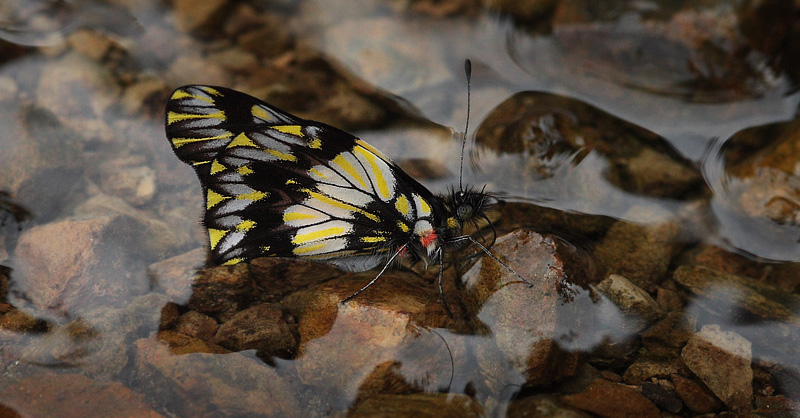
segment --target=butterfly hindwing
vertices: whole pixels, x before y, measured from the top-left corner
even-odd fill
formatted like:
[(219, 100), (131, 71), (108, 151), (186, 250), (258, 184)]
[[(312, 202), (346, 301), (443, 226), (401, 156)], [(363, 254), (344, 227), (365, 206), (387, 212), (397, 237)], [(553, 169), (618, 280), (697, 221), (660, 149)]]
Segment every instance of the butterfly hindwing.
[(321, 123), (301, 119), (281, 111), (249, 95), (221, 87), (201, 86), (186, 86), (176, 90), (168, 101), (166, 115), (166, 132), (175, 152), (181, 160), (194, 166), (205, 192), (206, 208), (204, 223), (208, 230), (213, 260), (219, 264), (231, 264), (266, 255), (320, 259), (353, 271), (366, 270), (380, 263), (393, 248), (409, 240), (421, 220), (435, 226), (436, 198), (370, 145), (345, 132)]

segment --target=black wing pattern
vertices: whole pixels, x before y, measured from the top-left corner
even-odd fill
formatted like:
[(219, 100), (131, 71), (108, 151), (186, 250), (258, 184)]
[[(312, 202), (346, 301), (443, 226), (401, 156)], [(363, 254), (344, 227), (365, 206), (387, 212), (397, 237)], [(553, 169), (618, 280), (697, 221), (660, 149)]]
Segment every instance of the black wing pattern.
[(222, 87), (192, 85), (179, 88), (170, 96), (166, 111), (166, 134), (177, 156), (194, 167), (204, 189), (206, 210), (203, 222), (208, 229), (212, 259), (218, 264), (234, 264), (260, 256), (300, 257), (325, 261), (351, 271), (362, 271), (373, 267), (390, 256), (389, 252), (440, 224), (441, 200), (405, 173), (380, 152), (365, 142), (343, 131), (321, 123), (297, 118), (246, 94)]

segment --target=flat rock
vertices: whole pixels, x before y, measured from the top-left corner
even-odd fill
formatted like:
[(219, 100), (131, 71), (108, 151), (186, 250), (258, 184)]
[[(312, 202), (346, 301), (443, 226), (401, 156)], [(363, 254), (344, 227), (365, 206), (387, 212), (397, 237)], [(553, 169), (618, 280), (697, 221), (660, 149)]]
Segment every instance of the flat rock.
[(688, 341), (681, 354), (682, 359), (692, 372), (699, 377), (718, 398), (734, 411), (746, 411), (751, 409), (753, 390), (752, 384), (753, 372), (751, 365), (752, 358), (751, 343), (740, 335), (736, 333), (722, 330), (717, 324), (706, 325)]
[(163, 292), (168, 296), (170, 300), (178, 304), (186, 304), (193, 292), (192, 285), (197, 276), (198, 270), (206, 264), (208, 255), (208, 250), (204, 248), (198, 248), (189, 252), (152, 264), (147, 269), (148, 275), (152, 284), (155, 289)]
[(206, 416), (225, 417), (284, 417), (301, 416), (294, 391), (274, 369), (257, 360), (239, 353), (221, 354), (196, 353), (179, 355), (173, 355), (168, 347), (153, 339), (140, 339), (133, 344), (134, 358), (133, 372), (142, 386), (137, 388), (149, 398), (162, 403), (161, 407), (178, 416), (202, 417)]
[(722, 404), (710, 391), (707, 387), (700, 382), (697, 382), (679, 375), (672, 375), (671, 379), (675, 387), (676, 392), (688, 409), (696, 413), (703, 414), (711, 413), (722, 408)]
[(7, 387), (0, 394), (3, 404), (17, 412), (20, 416), (31, 417), (61, 417), (65, 418), (78, 417), (86, 418), (97, 417), (163, 418), (165, 416), (152, 409), (144, 395), (135, 392), (120, 382), (94, 380), (79, 374), (64, 374), (47, 372), (27, 377)]
[(99, 306), (122, 306), (134, 295), (144, 292), (147, 287), (145, 278), (134, 274), (138, 263), (136, 249), (138, 244), (147, 238), (141, 234), (141, 226), (132, 218), (121, 215), (97, 217), (88, 219), (69, 219), (37, 226), (28, 230), (20, 236), (15, 252), (17, 266), (16, 275), (16, 290), (22, 294), (37, 308), (66, 313), (77, 314)]
[[(479, 361), (487, 360), (482, 367), (490, 374), (495, 367), (494, 361), (489, 361), (497, 350), (510, 366), (525, 376), (528, 384), (544, 385), (575, 373), (577, 351), (589, 350), (601, 342), (608, 328), (595, 327), (606, 318), (605, 313), (619, 313), (607, 300), (603, 303), (594, 304), (586, 290), (570, 282), (571, 278), (584, 278), (588, 275), (579, 268), (580, 264), (569, 248), (552, 236), (543, 236), (531, 231), (520, 230), (497, 239), (491, 251), (518, 274), (533, 284), (529, 287), (488, 256), (484, 257), (463, 276), (465, 287), (464, 297), (467, 310), (474, 313), (476, 320), (475, 327), (491, 329), (492, 338), (479, 347)], [(605, 305), (612, 309), (603, 312)]]
[(436, 394), (432, 395), (422, 394), (411, 394), (407, 395), (376, 395), (355, 405), (348, 413), (347, 417), (383, 417), (387, 418), (396, 417), (415, 417), (463, 418), (487, 416), (482, 405), (472, 398), (462, 394)]

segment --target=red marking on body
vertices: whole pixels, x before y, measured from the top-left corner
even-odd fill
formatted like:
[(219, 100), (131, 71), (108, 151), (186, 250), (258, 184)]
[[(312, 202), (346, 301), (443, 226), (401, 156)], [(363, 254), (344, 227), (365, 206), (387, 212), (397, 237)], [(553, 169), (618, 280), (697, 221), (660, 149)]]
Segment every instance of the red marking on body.
[(406, 256), (408, 248), (406, 247), (405, 247), (399, 252), (398, 256), (401, 257), (402, 257)]
[(434, 230), (430, 230), (420, 237), (419, 239), (422, 245), (426, 248), (428, 247), (436, 241), (438, 237)]

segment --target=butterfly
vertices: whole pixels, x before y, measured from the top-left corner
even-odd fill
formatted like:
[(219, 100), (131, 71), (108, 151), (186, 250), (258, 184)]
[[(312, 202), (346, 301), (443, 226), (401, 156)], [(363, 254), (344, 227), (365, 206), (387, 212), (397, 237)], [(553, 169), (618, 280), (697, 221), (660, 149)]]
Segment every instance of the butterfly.
[(343, 302), (355, 297), (377, 281), (396, 258), (403, 256), (440, 266), (438, 287), (447, 308), (442, 289), (442, 274), (445, 248), (459, 246), (468, 242), (475, 244), (524, 282), (530, 284), (498, 259), (478, 240), (462, 232), (465, 225), (478, 219), (488, 219), (484, 213), (494, 200), (482, 190), (460, 187), (442, 195), (436, 195), (407, 174), (376, 148), (348, 133), (326, 124), (296, 117), (242, 92), (218, 86), (188, 85), (174, 90), (166, 105), (166, 135), (178, 159), (192, 165), (201, 183), (205, 197), (204, 225), (208, 232), (212, 261), (219, 265), (231, 265), (264, 256), (291, 257), (329, 263), (349, 272), (365, 271), (383, 264), (383, 268), (375, 278)]

